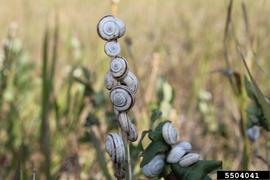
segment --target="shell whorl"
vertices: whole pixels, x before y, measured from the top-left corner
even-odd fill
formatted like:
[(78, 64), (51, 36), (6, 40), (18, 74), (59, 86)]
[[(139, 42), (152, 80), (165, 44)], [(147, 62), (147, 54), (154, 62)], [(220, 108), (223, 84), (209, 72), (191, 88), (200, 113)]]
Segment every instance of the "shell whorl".
[(139, 85), (137, 77), (136, 77), (130, 70), (122, 81), (125, 85), (127, 85), (134, 95), (136, 93)]
[(144, 175), (150, 178), (152, 178), (158, 176), (162, 171), (165, 164), (164, 159), (165, 159), (165, 155), (163, 155), (159, 154), (161, 155), (156, 155), (149, 163), (144, 166), (143, 165), (142, 171)]
[(127, 111), (132, 107), (134, 103), (134, 99), (133, 95), (129, 89), (126, 86), (120, 85), (116, 86), (110, 91), (110, 99), (115, 109), (119, 111), (120, 112)]
[(138, 133), (136, 127), (132, 122), (130, 125), (129, 133), (128, 131), (127, 135), (128, 133), (128, 139), (133, 142), (137, 140), (138, 136)]
[(179, 146), (180, 147), (186, 151), (187, 152), (191, 152), (192, 148), (192, 145), (187, 141), (183, 141), (175, 145), (175, 147)]
[(176, 146), (173, 148), (172, 149), (167, 157), (167, 162), (170, 163), (175, 163), (179, 162), (182, 157), (186, 154), (186, 151), (180, 146)]
[(162, 135), (166, 143), (172, 145), (176, 144), (177, 140), (177, 138), (178, 134), (176, 130), (173, 126), (172, 123), (168, 122), (164, 124), (162, 128)]
[(106, 143), (105, 148), (107, 152), (110, 156), (111, 160), (116, 163), (120, 163), (124, 161), (125, 161), (125, 149), (123, 141), (121, 136), (116, 133), (111, 133), (107, 136), (106, 141)]
[(125, 77), (128, 72), (128, 69), (127, 62), (124, 58), (118, 57), (116, 58), (114, 58), (111, 62), (110, 66), (110, 70), (112, 74), (113, 77), (117, 79), (121, 79)]
[(123, 21), (110, 15), (106, 16), (104, 16), (99, 22), (97, 26), (97, 30), (100, 37), (105, 40), (109, 41), (114, 40), (123, 36), (125, 32), (125, 26), (123, 22)]
[(114, 79), (111, 73), (112, 72), (107, 72), (109, 73), (106, 73), (104, 80), (105, 87), (109, 90), (110, 90), (117, 85), (117, 80)]
[(104, 50), (106, 54), (110, 57), (115, 57), (120, 55), (121, 49), (120, 44), (116, 41), (109, 41), (105, 43)]
[(195, 153), (190, 153), (186, 155), (179, 161), (179, 165), (183, 167), (187, 167), (192, 165), (200, 160), (200, 155)]

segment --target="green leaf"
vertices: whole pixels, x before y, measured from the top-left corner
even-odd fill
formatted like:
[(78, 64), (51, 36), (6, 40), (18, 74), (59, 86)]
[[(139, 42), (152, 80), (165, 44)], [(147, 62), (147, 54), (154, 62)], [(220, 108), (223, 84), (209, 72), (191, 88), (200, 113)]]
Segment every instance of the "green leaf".
[[(249, 97), (255, 102), (256, 106), (256, 108), (255, 106), (257, 113), (258, 111), (260, 112), (256, 114), (261, 114), (261, 116), (255, 116), (258, 117), (259, 123), (265, 130), (270, 131), (270, 106), (262, 92), (259, 88), (251, 75), (252, 74), (249, 74), (251, 81), (248, 81), (246, 77), (245, 80), (246, 90), (247, 92)], [(249, 110), (250, 112), (250, 109)]]
[(208, 161), (204, 160), (200, 160), (200, 161), (193, 165), (189, 167), (182, 167), (177, 163), (171, 165), (173, 171), (177, 178), (177, 179), (190, 180), (198, 180), (202, 179), (205, 180), (209, 179), (208, 174), (212, 172), (222, 168), (222, 162), (220, 161), (213, 161), (215, 160)]
[(157, 120), (161, 118), (162, 114), (162, 112), (158, 109), (154, 109), (153, 111), (152, 109), (151, 120), (152, 124), (153, 123)]
[(148, 163), (153, 159), (155, 155), (160, 154), (165, 154), (170, 148), (170, 146), (163, 141), (152, 141), (148, 147), (147, 147), (143, 153), (143, 159), (140, 165), (140, 167), (142, 167)]

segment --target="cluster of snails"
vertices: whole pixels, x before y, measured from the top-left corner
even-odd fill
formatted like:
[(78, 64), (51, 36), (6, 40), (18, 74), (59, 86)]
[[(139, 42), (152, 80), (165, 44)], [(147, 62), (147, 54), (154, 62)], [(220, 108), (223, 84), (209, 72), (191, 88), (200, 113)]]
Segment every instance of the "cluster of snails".
[(196, 163), (201, 159), (200, 155), (195, 153), (191, 153), (192, 147), (192, 146), (189, 142), (185, 141), (180, 141), (182, 142), (177, 143), (177, 140), (178, 134), (176, 130), (173, 126), (171, 122), (166, 122), (162, 127), (162, 136), (165, 142), (171, 146), (172, 147), (170, 151), (167, 155), (163, 154), (159, 154), (154, 157), (150, 162), (143, 166), (142, 171), (144, 175), (150, 178), (152, 178), (160, 175), (165, 165), (165, 159), (169, 164), (178, 163), (182, 167), (188, 167)]
[[(111, 58), (110, 69), (107, 73), (105, 77), (104, 83), (106, 87), (110, 92), (109, 97), (118, 120), (118, 123), (122, 131), (126, 134), (128, 141), (137, 141), (138, 134), (135, 125), (131, 121), (127, 113), (131, 109), (135, 102), (135, 94), (138, 88), (138, 81), (136, 77), (128, 68), (128, 64), (125, 58), (120, 56), (121, 48), (119, 43), (117, 39), (122, 37), (125, 33), (126, 30), (125, 25), (122, 20), (110, 15), (104, 17), (98, 22), (97, 29), (98, 33), (101, 38), (106, 41), (104, 48), (105, 54)], [(110, 133), (106, 140), (106, 146), (105, 148), (115, 165), (121, 165), (126, 159), (124, 142), (123, 141), (122, 136), (116, 133)], [(123, 178), (124, 174), (120, 173), (115, 176)]]

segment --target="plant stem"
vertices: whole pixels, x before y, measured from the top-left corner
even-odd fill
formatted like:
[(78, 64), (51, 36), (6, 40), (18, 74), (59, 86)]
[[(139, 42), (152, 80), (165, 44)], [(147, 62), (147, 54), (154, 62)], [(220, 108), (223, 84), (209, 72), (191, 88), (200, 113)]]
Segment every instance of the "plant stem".
[(126, 151), (127, 155), (127, 162), (128, 176), (128, 180), (132, 180), (132, 169), (131, 164), (130, 149), (130, 144), (128, 140), (127, 139), (126, 137), (126, 142), (127, 140), (126, 144), (126, 148), (127, 152)]

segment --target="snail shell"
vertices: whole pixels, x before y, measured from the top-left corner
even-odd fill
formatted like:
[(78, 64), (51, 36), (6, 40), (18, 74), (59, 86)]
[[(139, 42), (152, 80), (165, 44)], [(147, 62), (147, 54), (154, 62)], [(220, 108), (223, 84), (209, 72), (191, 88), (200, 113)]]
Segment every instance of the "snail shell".
[(117, 85), (117, 80), (113, 78), (112, 74), (109, 72), (107, 73), (106, 73), (104, 81), (105, 87), (109, 90), (110, 90), (115, 86)]
[(165, 164), (164, 160), (165, 156), (166, 155), (156, 155), (149, 163), (144, 166), (143, 165), (142, 171), (144, 175), (150, 178), (152, 178), (158, 176), (162, 171)]
[(125, 26), (123, 22), (123, 21), (114, 17), (110, 15), (106, 16), (104, 16), (99, 22), (97, 26), (97, 30), (100, 37), (105, 40), (109, 41), (114, 40), (123, 36), (125, 32)]
[(138, 88), (138, 83), (139, 85), (137, 77), (136, 77), (130, 70), (122, 81), (122, 83), (123, 83), (129, 87), (129, 88), (132, 92), (134, 94), (136, 93)]
[(113, 77), (117, 79), (121, 79), (125, 77), (128, 72), (128, 69), (127, 62), (124, 58), (118, 57), (116, 58), (114, 58), (111, 62), (110, 66), (110, 70), (112, 74)]
[(189, 142), (185, 141), (184, 141), (180, 142), (180, 143), (175, 145), (175, 147), (178, 146), (185, 150), (187, 152), (191, 152), (192, 148), (192, 146)]
[(126, 111), (130, 109), (133, 105), (135, 100), (134, 99), (133, 95), (129, 89), (125, 86), (121, 85), (117, 85), (119, 86), (115, 86), (110, 92), (110, 99), (115, 109), (120, 112)]
[(106, 141), (106, 143), (105, 148), (107, 152), (110, 156), (111, 160), (116, 163), (120, 163), (124, 161), (125, 161), (125, 149), (123, 141), (121, 137), (121, 136), (116, 133), (111, 133), (107, 136)]
[(105, 53), (110, 57), (115, 57), (119, 55), (121, 51), (120, 44), (116, 41), (108, 41), (110, 42), (106, 42), (104, 48)]
[(120, 113), (118, 119), (120, 126), (123, 131), (127, 133), (130, 131), (130, 123), (131, 125), (130, 119), (127, 114), (128, 113), (122, 112), (124, 113)]
[(132, 123), (130, 123), (130, 129), (128, 133), (128, 139), (133, 142), (137, 140), (138, 136), (137, 130), (135, 125)]
[(254, 126), (250, 128), (248, 128), (246, 132), (249, 139), (253, 142), (255, 142), (260, 136), (260, 131), (259, 127), (255, 126)]
[(167, 162), (170, 163), (175, 163), (179, 162), (182, 157), (186, 154), (186, 151), (180, 146), (176, 146), (173, 148), (172, 149), (167, 157)]
[(186, 155), (179, 161), (179, 165), (183, 167), (187, 167), (190, 166), (195, 163), (199, 161), (200, 159), (200, 155), (195, 153), (191, 153)]
[(173, 126), (172, 123), (168, 122), (164, 124), (162, 128), (162, 135), (166, 143), (172, 145), (176, 144), (177, 138), (178, 135), (176, 130)]

